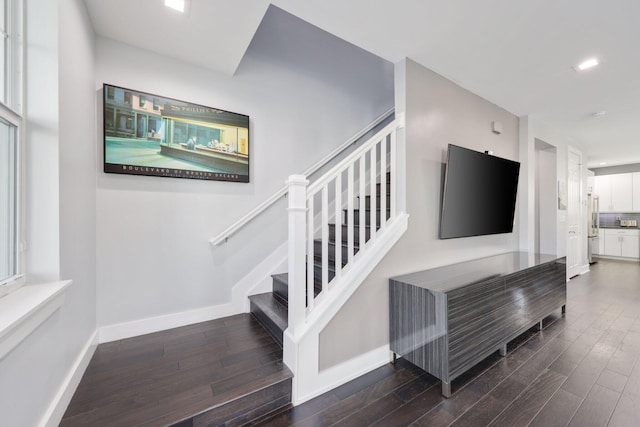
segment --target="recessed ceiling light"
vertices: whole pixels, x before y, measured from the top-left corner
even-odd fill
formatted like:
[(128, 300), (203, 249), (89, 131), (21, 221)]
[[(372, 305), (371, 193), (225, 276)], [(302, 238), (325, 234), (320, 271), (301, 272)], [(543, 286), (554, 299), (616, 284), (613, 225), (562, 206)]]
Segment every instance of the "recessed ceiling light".
[(598, 118), (603, 116), (606, 115), (606, 111), (602, 110), (603, 111), (598, 111), (591, 114), (590, 113), (590, 117), (594, 118)]
[(165, 6), (169, 7), (182, 13), (184, 13), (185, 7), (185, 0), (165, 0)]
[(600, 162), (599, 165), (603, 166), (607, 164), (607, 162)]
[(579, 64), (573, 68), (577, 71), (584, 71), (588, 69), (592, 68), (598, 65), (599, 63), (598, 59), (594, 58), (593, 58), (586, 60)]

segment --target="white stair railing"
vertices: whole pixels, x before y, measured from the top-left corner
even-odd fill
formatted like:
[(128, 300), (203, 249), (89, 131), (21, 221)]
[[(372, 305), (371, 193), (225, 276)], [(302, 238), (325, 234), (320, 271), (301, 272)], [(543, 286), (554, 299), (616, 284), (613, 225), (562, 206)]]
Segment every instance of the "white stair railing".
[[(319, 305), (334, 292), (339, 292), (340, 280), (375, 244), (377, 236), (395, 219), (398, 212), (398, 160), (396, 135), (398, 130), (404, 127), (404, 115), (398, 117), (312, 184), (305, 175), (292, 175), (287, 182), (289, 205), (288, 209), (289, 225), (289, 334), (296, 336)], [(387, 188), (391, 189), (387, 206)], [(316, 297), (316, 283), (320, 289)], [(330, 233), (330, 222), (335, 230)], [(317, 265), (317, 258), (321, 258), (321, 263)], [(333, 233), (333, 243), (329, 237)], [(400, 161), (404, 166), (404, 157)]]
[[(259, 216), (267, 209), (287, 194), (289, 186), (285, 185), (260, 204), (210, 240), (210, 243), (215, 246), (220, 245), (250, 222)], [(394, 112), (394, 108), (391, 108), (378, 117), (368, 125), (332, 151), (316, 162), (303, 172), (303, 176), (309, 177), (326, 165), (332, 160), (338, 156), (390, 117)]]

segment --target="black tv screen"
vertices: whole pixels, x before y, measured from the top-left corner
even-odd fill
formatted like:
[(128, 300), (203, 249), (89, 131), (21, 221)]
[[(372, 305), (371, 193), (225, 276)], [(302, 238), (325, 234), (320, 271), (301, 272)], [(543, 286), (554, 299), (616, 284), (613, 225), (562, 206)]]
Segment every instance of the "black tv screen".
[(448, 150), (440, 223), (440, 238), (444, 239), (505, 233), (512, 233), (513, 227), (520, 163), (450, 144)]

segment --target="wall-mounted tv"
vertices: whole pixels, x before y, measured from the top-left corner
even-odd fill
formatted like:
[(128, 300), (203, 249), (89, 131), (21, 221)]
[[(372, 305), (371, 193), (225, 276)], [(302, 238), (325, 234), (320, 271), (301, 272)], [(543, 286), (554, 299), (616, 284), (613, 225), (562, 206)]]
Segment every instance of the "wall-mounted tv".
[(103, 84), (104, 142), (104, 172), (110, 173), (243, 182), (249, 182), (249, 116), (235, 113), (107, 84)]
[(443, 239), (505, 233), (511, 233), (513, 228), (520, 163), (450, 144), (448, 150), (445, 174), (439, 237)]

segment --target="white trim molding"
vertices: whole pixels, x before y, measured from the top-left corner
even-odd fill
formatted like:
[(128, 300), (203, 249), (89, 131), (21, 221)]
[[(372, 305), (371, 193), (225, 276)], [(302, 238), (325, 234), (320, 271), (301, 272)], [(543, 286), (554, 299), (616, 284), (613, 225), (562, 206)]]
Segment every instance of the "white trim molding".
[(590, 270), (589, 264), (587, 264), (579, 267), (579, 271), (578, 273), (579, 275), (583, 275), (591, 271)]
[(39, 427), (55, 427), (59, 425), (66, 410), (81, 380), (98, 345), (98, 331), (94, 330), (83, 349), (79, 354), (64, 380), (46, 412), (40, 420)]
[(409, 214), (401, 213), (387, 225), (387, 231), (380, 235), (373, 244), (366, 260), (362, 260), (342, 275), (341, 292), (337, 292), (319, 302), (307, 321), (292, 333), (291, 327), (284, 332), (283, 343), (283, 358), (285, 363), (294, 373), (292, 388), (292, 400), (294, 405), (298, 405), (306, 401), (380, 366), (389, 361), (389, 350), (388, 345), (377, 349), (324, 371), (319, 371), (319, 341), (320, 333), (376, 266), (407, 230)]
[(110, 325), (99, 327), (99, 343), (111, 342), (117, 340), (124, 339), (197, 323), (238, 314), (238, 312), (231, 303), (226, 303), (192, 310), (141, 319)]
[(317, 386), (306, 394), (301, 396), (297, 396), (295, 405), (303, 403), (338, 387), (371, 371), (389, 363), (391, 359), (391, 354), (389, 345), (385, 345), (375, 349), (322, 371), (318, 372), (317, 377)]
[(243, 313), (249, 311), (249, 303), (248, 296), (257, 293), (270, 291), (272, 284), (271, 275), (286, 268), (288, 242), (284, 243), (241, 279), (233, 286), (231, 301), (227, 303), (142, 319), (99, 327), (99, 342), (104, 343), (188, 325)]
[(24, 285), (10, 294), (0, 299), (0, 360), (26, 338), (59, 308), (64, 301), (65, 295), (64, 291), (73, 282), (69, 280), (35, 285)]

